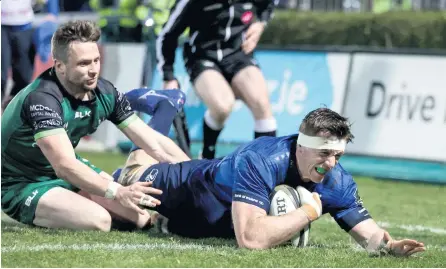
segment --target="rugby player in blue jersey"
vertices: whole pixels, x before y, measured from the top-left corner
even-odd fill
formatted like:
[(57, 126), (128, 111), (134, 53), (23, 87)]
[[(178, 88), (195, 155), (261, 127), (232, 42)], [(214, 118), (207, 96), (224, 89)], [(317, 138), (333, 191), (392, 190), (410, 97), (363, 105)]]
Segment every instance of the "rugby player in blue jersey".
[[(235, 237), (239, 246), (252, 249), (262, 249), (269, 248), (289, 240), (307, 225), (319, 218), (321, 214), (329, 213), (343, 230), (349, 233), (361, 246), (375, 254), (387, 254), (399, 256), (408, 256), (425, 250), (424, 244), (411, 239), (395, 240), (373, 220), (359, 198), (357, 186), (352, 177), (337, 161), (344, 153), (346, 144), (353, 139), (347, 119), (327, 108), (319, 108), (309, 113), (300, 125), (298, 134), (280, 137), (264, 137), (242, 146), (226, 157), (212, 160), (193, 160), (174, 164), (160, 163), (140, 149), (133, 150), (130, 154), (125, 167), (114, 173), (115, 180), (124, 185), (129, 185), (138, 181), (152, 181), (154, 188), (160, 189), (164, 193), (153, 196), (161, 202), (160, 206), (153, 204), (153, 209), (168, 219), (167, 231), (180, 235), (190, 237)], [(311, 191), (316, 202), (311, 204), (305, 204), (297, 210), (281, 216), (268, 216), (270, 205), (269, 196), (276, 185), (285, 184), (293, 187), (302, 186)], [(150, 204), (149, 200), (139, 204)]]

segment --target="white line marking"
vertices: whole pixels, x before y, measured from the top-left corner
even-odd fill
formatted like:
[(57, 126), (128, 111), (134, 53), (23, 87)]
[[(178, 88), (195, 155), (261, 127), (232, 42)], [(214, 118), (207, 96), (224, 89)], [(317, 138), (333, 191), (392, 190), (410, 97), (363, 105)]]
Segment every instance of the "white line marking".
[(403, 225), (398, 225), (387, 222), (377, 222), (378, 224), (379, 225), (384, 228), (397, 228), (402, 229), (408, 231), (426, 231), (437, 234), (442, 234), (446, 235), (446, 229), (433, 227), (426, 226), (420, 225), (407, 225), (401, 224)]
[[(381, 221), (377, 221), (377, 223), (380, 227), (385, 228), (396, 228), (408, 231), (419, 231), (430, 232), (436, 234), (441, 234), (446, 235), (446, 229), (442, 228), (434, 227), (419, 225), (401, 224), (397, 224)], [(323, 219), (329, 222), (334, 222), (336, 221), (332, 218), (325, 218)]]
[(10, 247), (2, 247), (1, 250), (2, 253), (18, 252), (28, 252), (53, 251), (72, 250), (76, 251), (97, 250), (109, 250), (113, 251), (124, 250), (151, 250), (158, 249), (181, 250), (216, 250), (214, 246), (208, 245), (204, 245), (189, 243), (185, 244), (181, 243), (169, 243), (125, 244), (112, 243), (114, 244), (95, 243), (97, 244), (74, 244), (70, 245), (60, 244), (44, 244), (31, 246), (29, 245), (25, 245), (23, 246), (17, 245)]
[[(203, 245), (198, 244), (168, 243), (137, 244), (119, 244), (115, 243), (111, 244), (95, 243), (97, 244), (74, 244), (70, 245), (58, 244), (44, 244), (32, 246), (28, 245), (22, 246), (4, 247), (0, 248), (2, 253), (30, 252), (53, 251), (64, 251), (68, 250), (77, 251), (105, 250), (110, 251), (123, 251), (164, 249), (173, 250), (193, 250), (214, 251), (218, 251), (227, 248), (236, 250), (238, 248), (235, 247)], [(327, 248), (331, 248), (331, 249), (348, 247), (348, 244), (319, 244), (306, 246), (308, 248), (312, 249)], [(446, 251), (446, 246), (435, 245), (426, 246), (429, 249), (434, 249), (442, 251)], [(356, 244), (350, 244), (351, 248), (356, 251), (362, 251), (363, 249)]]

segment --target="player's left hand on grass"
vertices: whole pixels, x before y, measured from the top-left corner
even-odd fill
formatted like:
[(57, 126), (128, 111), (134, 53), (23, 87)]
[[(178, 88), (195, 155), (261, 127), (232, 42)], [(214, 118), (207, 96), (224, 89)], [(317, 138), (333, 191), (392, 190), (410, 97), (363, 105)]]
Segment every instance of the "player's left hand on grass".
[(387, 246), (389, 249), (391, 254), (395, 256), (403, 257), (407, 257), (419, 252), (422, 252), (426, 250), (424, 243), (416, 241), (416, 240), (409, 239), (397, 240), (392, 239), (387, 230), (384, 234), (384, 241), (388, 241)]
[(255, 48), (257, 45), (264, 30), (265, 26), (263, 22), (256, 22), (252, 24), (251, 24), (246, 33), (246, 37), (243, 43), (242, 44), (242, 50), (247, 54), (251, 53)]

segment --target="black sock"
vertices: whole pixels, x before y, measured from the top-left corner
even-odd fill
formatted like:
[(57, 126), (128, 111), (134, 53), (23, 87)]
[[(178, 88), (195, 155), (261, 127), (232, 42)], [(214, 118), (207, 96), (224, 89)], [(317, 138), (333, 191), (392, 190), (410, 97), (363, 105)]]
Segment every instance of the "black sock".
[(166, 101), (161, 101), (158, 105), (153, 115), (148, 124), (150, 127), (162, 134), (166, 136), (168, 135), (172, 124), (177, 112), (176, 108), (173, 107), (169, 102), (170, 101), (164, 100)]
[(203, 145), (202, 158), (207, 159), (211, 159), (215, 158), (215, 148), (217, 140), (218, 137), (221, 131), (222, 130), (214, 130), (212, 129), (207, 125), (205, 120), (203, 120)]
[(272, 131), (266, 132), (254, 132), (254, 135), (255, 139), (263, 136), (267, 136), (276, 137), (276, 130)]

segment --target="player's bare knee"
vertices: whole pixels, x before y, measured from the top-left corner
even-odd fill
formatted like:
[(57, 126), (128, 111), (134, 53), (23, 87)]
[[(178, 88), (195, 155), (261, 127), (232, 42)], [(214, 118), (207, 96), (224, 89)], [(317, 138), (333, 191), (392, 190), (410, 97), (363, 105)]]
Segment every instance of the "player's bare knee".
[(235, 101), (236, 100), (232, 100), (234, 101), (222, 102), (217, 105), (213, 107), (209, 107), (210, 113), (211, 111), (211, 116), (218, 122), (223, 123), (228, 118), (232, 111)]
[(89, 230), (95, 230), (99, 231), (108, 232), (110, 231), (112, 222), (112, 218), (109, 212), (103, 208), (101, 207), (100, 209), (96, 210), (94, 217), (90, 216), (91, 221), (89, 224)]
[(95, 205), (93, 211), (92, 209), (88, 210), (88, 214), (83, 217), (84, 221), (85, 221), (84, 225), (83, 230), (89, 230), (96, 231), (109, 232), (111, 229), (112, 222), (112, 218), (110, 214), (106, 209), (99, 205)]

